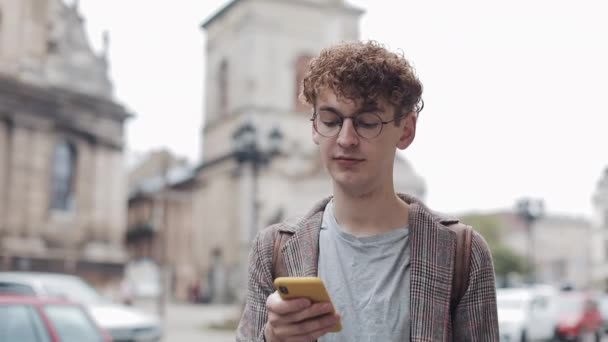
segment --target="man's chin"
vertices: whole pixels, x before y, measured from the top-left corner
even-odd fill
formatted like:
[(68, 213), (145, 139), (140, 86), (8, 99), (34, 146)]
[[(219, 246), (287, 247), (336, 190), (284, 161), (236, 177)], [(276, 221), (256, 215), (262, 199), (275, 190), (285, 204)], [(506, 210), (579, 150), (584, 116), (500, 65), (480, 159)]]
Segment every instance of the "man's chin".
[(344, 191), (349, 192), (353, 191), (358, 192), (364, 191), (365, 189), (369, 188), (369, 184), (361, 175), (345, 174), (337, 174), (332, 176), (334, 185), (340, 188)]

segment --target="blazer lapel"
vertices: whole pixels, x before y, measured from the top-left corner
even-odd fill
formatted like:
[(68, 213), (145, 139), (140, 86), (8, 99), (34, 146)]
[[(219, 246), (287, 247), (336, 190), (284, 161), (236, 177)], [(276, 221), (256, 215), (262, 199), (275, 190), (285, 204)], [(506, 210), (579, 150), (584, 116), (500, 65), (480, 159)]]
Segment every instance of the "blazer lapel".
[(331, 198), (326, 198), (318, 203), (304, 218), (293, 224), (284, 226), (280, 231), (293, 234), (285, 243), (280, 254), (284, 259), (289, 276), (296, 277), (302, 277), (309, 276), (313, 277), (318, 275), (318, 267), (319, 237), (324, 208)]
[(409, 221), (411, 244), (411, 282), (410, 299), (411, 333), (412, 341), (444, 341), (447, 337), (450, 318), (450, 296), (452, 280), (453, 260), (455, 252), (455, 234), (450, 230), (441, 224), (440, 219), (421, 203), (417, 202), (410, 203)]

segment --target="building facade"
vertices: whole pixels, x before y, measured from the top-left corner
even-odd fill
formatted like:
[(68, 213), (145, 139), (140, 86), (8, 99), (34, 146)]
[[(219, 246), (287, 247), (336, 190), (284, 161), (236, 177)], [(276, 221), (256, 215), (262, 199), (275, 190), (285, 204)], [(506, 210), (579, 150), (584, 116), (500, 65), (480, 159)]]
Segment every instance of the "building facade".
[[(479, 215), (489, 217), (496, 225), (497, 236), (487, 236), (486, 239), (493, 239), (497, 241), (487, 240), (502, 245), (526, 262), (530, 262), (527, 257), (532, 257), (531, 263), (534, 270), (534, 281), (544, 284), (549, 284), (560, 287), (565, 286), (570, 286), (580, 289), (590, 288), (591, 273), (590, 233), (592, 229), (591, 224), (587, 219), (579, 217), (563, 216), (548, 213), (538, 219), (530, 226), (530, 230), (521, 216), (514, 212), (507, 211)], [(526, 275), (510, 275), (512, 279), (499, 279), (499, 285), (516, 286), (520, 283), (526, 281)], [(466, 217), (472, 215), (460, 215), (467, 223), (475, 225), (477, 222), (467, 222)], [(484, 227), (475, 226), (483, 233)], [(533, 247), (530, 254), (529, 247)]]
[(77, 5), (68, 6), (60, 0), (0, 0), (0, 266), (5, 269), (51, 271), (77, 273), (100, 285), (120, 278), (126, 256), (123, 245), (126, 222), (126, 180), (123, 166), (124, 122), (131, 115), (112, 97), (112, 86), (107, 73), (107, 36), (102, 53), (95, 53), (89, 45)]
[[(197, 185), (194, 170), (186, 162), (175, 157), (167, 151), (154, 151), (147, 156), (129, 172), (128, 224), (126, 242), (129, 258), (126, 275), (136, 297), (154, 296), (159, 294), (160, 288), (155, 291), (146, 291), (163, 279), (167, 285), (166, 291), (179, 300), (196, 299), (200, 294), (193, 294), (194, 287), (198, 284), (198, 275), (195, 267), (196, 261), (193, 257), (195, 245), (192, 238), (193, 230), (193, 196)], [(130, 270), (141, 270), (135, 272)]]

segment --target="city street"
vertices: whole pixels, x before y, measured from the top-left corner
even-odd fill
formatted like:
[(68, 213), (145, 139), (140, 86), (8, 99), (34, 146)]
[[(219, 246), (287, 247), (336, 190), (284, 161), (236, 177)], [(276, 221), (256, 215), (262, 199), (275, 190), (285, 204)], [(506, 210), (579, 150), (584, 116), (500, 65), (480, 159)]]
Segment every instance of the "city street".
[[(239, 312), (239, 306), (221, 305), (217, 305), (177, 303), (169, 303), (167, 309), (166, 318), (164, 327), (165, 331), (163, 342), (234, 342), (236, 333), (232, 330), (226, 330), (218, 327), (237, 317)], [(150, 313), (156, 313), (157, 309), (154, 302), (139, 302), (134, 306)]]

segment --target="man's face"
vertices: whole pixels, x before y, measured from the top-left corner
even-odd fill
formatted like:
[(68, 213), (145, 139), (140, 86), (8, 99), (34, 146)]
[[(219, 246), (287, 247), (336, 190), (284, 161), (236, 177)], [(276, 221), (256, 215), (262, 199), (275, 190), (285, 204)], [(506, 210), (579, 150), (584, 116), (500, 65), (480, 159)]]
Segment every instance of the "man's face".
[[(365, 104), (360, 101), (337, 98), (333, 90), (326, 88), (317, 95), (315, 108), (317, 128), (329, 123), (323, 119), (329, 117), (343, 119), (341, 128), (337, 134), (333, 136), (321, 135), (313, 126), (313, 141), (319, 146), (322, 160), (336, 185), (347, 191), (360, 194), (364, 194), (379, 189), (384, 189), (388, 185), (392, 186), (393, 166), (396, 148), (404, 149), (410, 145), (415, 135), (416, 117), (412, 112), (403, 118), (397, 127), (393, 122), (395, 111), (394, 106), (381, 99), (371, 104)], [(362, 137), (355, 129), (354, 119), (363, 114), (374, 114), (380, 117), (383, 122), (392, 121), (381, 125), (381, 131), (378, 136), (371, 138)], [(358, 132), (363, 133), (364, 128), (360, 124)]]

